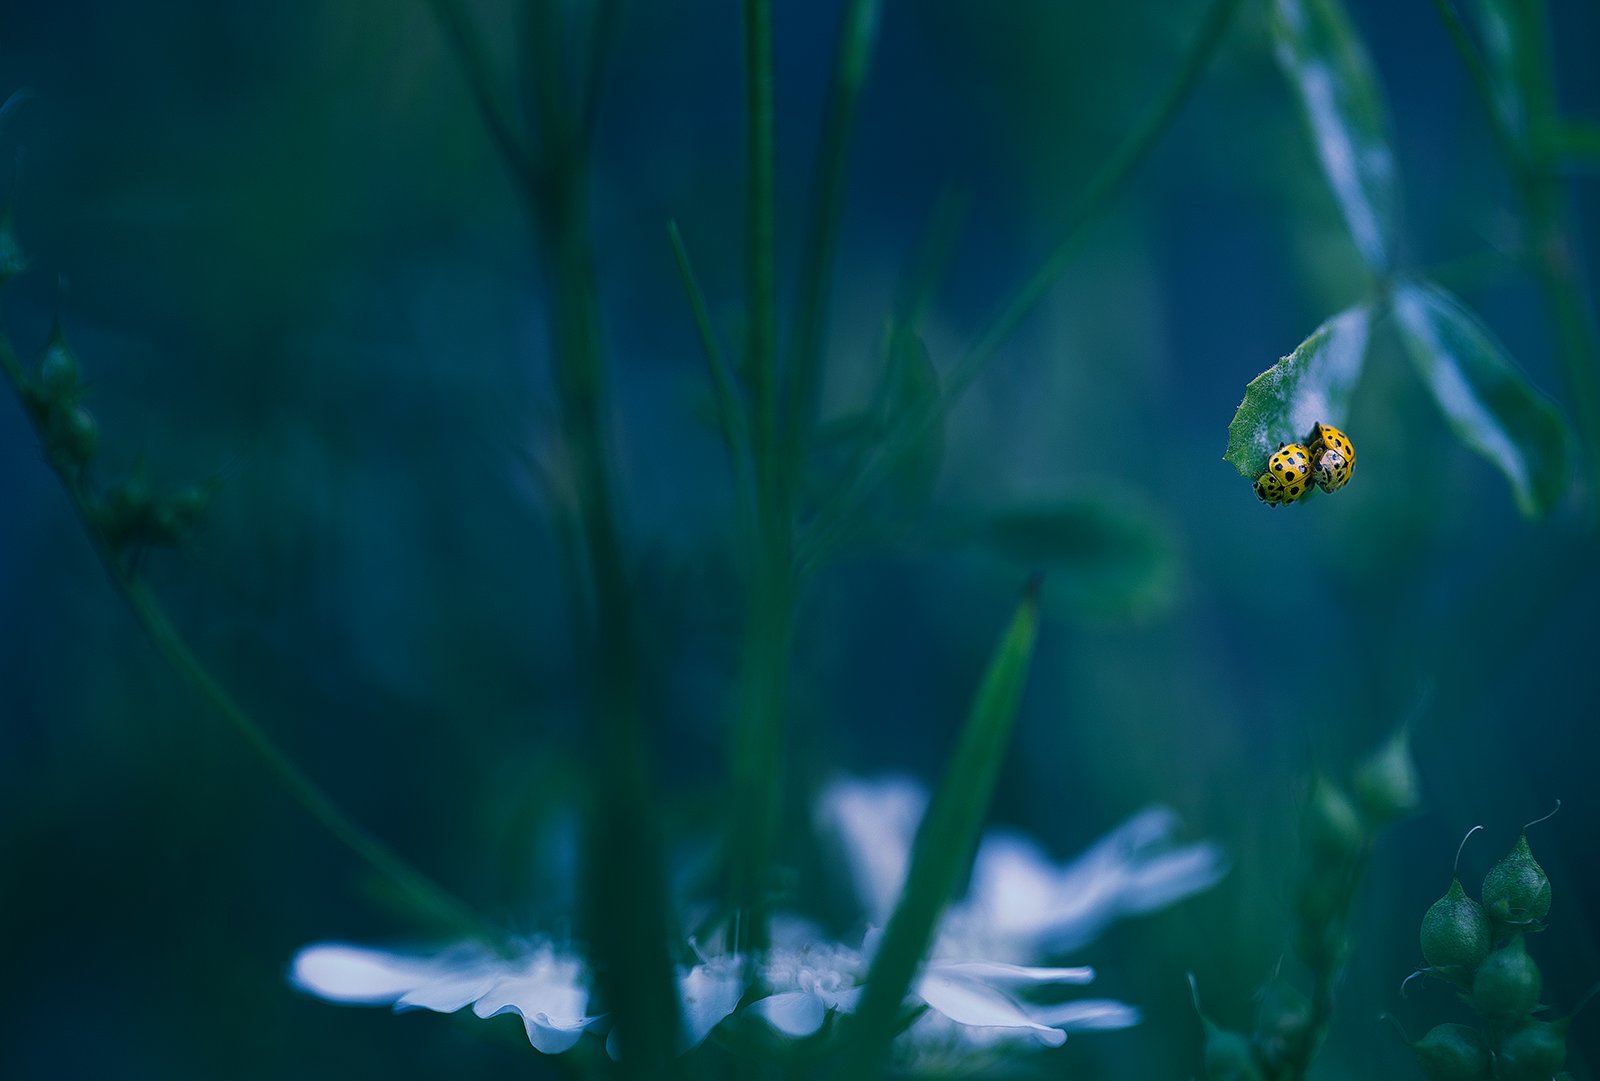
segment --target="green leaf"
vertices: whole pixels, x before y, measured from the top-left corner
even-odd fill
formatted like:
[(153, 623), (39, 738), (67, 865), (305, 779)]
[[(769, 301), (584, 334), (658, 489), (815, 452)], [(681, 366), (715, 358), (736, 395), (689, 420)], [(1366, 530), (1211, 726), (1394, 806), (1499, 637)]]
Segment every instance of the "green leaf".
[(1396, 289), (1393, 305), (1405, 345), (1435, 400), (1459, 438), (1498, 467), (1511, 484), (1519, 511), (1534, 518), (1548, 512), (1566, 493), (1568, 445), (1566, 425), (1552, 403), (1533, 387), (1486, 327), (1456, 298), (1433, 283), (1407, 280)]
[(954, 539), (972, 544), (1014, 566), (1045, 571), (1049, 599), (1068, 605), (1074, 612), (1103, 617), (1145, 618), (1169, 605), (1176, 589), (1179, 561), (1170, 531), (1149, 506), (1126, 496), (1083, 493), (992, 513), (955, 527)]
[(1318, 156), (1358, 251), (1374, 272), (1385, 275), (1393, 259), (1399, 201), (1397, 176), (1382, 94), (1366, 51), (1337, 0), (1277, 0), (1277, 59), (1299, 94), (1316, 144)]
[(877, 1077), (905, 997), (919, 965), (932, 940), (939, 917), (967, 872), (1010, 739), (1031, 661), (1039, 620), (1037, 579), (1029, 587), (989, 661), (959, 740), (917, 835), (904, 890), (876, 952), (852, 1027), (852, 1053), (845, 1076), (863, 1079)]
[(1253, 480), (1265, 469), (1268, 457), (1282, 443), (1305, 439), (1319, 420), (1343, 428), (1351, 396), (1360, 375), (1370, 334), (1371, 313), (1367, 305), (1359, 305), (1330, 318), (1290, 354), (1252, 380), (1230, 424), (1228, 446), (1224, 457), (1244, 476)]

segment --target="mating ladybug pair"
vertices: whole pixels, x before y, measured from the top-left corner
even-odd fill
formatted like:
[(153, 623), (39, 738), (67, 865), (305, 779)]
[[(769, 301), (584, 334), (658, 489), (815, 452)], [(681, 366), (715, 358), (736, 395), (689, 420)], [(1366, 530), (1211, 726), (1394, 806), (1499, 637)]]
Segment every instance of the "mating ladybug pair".
[(1329, 493), (1343, 487), (1350, 479), (1357, 458), (1353, 445), (1344, 431), (1318, 421), (1314, 426), (1309, 446), (1301, 443), (1280, 444), (1279, 450), (1270, 457), (1266, 471), (1256, 479), (1254, 490), (1259, 499), (1271, 506), (1296, 502), (1308, 491), (1312, 483)]

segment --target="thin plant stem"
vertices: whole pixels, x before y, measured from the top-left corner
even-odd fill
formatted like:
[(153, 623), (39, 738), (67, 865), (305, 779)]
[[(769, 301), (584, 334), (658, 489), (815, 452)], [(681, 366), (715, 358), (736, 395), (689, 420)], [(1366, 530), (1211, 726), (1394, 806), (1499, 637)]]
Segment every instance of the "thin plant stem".
[(1527, 168), (1526, 154), (1520, 142), (1496, 104), (1494, 90), (1487, 68), (1469, 36), (1465, 26), (1450, 0), (1432, 0), (1435, 10), (1446, 32), (1464, 65), (1477, 92), (1499, 149), (1515, 172), (1520, 173)]
[(1513, 6), (1523, 22), (1518, 37), (1527, 53), (1519, 67), (1529, 116), (1532, 150), (1523, 160), (1520, 189), (1532, 224), (1536, 270), (1543, 285), (1561, 346), (1560, 355), (1576, 407), (1587, 476), (1587, 520), (1591, 531), (1600, 523), (1600, 337), (1589, 293), (1573, 250), (1573, 231), (1565, 203), (1563, 181), (1548, 159), (1550, 140), (1545, 136), (1559, 126), (1546, 6), (1541, 0)]
[[(97, 524), (91, 492), (81, 470), (71, 470), (52, 460), (52, 465), (94, 550), (119, 593), (125, 598), (139, 625), (163, 659), (229, 724), (294, 801), (341, 843), (399, 889), (403, 896), (422, 912), (461, 933), (471, 933), (497, 944), (502, 933), (351, 818), (293, 759), (242, 706), (191, 649), (154, 596)], [(0, 339), (0, 365), (21, 402), (28, 381), (10, 343)]]
[(750, 483), (745, 452), (749, 435), (747, 420), (742, 410), (735, 378), (720, 344), (700, 285), (676, 221), (668, 223), (668, 236), (707, 364), (717, 413), (719, 431), (730, 462), (734, 487), (742, 505)]
[(495, 81), (486, 46), (475, 24), (460, 0), (428, 0), (431, 9), (462, 69), (480, 119), (510, 169), (520, 181), (525, 181), (533, 175), (532, 163), (527, 151), (516, 136), (515, 127), (507, 113), (504, 90)]
[(882, 0), (851, 0), (843, 15), (826, 103), (812, 192), (812, 206), (801, 264), (794, 347), (788, 367), (789, 384), (784, 398), (786, 459), (791, 462), (801, 462), (810, 426), (814, 423), (822, 379), (823, 343), (827, 331), (830, 287), (839, 236), (850, 147), (861, 93), (870, 63), (881, 14)]
[(906, 446), (910, 446), (952, 409), (997, 354), (999, 349), (1068, 268), (1082, 238), (1083, 229), (1109, 205), (1173, 123), (1215, 55), (1242, 0), (1215, 0), (1198, 32), (1159, 98), (1106, 160), (1067, 213), (1058, 242), (1033, 273), (1020, 284), (953, 365), (940, 398), (921, 413), (907, 418), (900, 431), (864, 470), (850, 478), (807, 548), (821, 552), (836, 542), (841, 523), (853, 516), (853, 509), (884, 480)]

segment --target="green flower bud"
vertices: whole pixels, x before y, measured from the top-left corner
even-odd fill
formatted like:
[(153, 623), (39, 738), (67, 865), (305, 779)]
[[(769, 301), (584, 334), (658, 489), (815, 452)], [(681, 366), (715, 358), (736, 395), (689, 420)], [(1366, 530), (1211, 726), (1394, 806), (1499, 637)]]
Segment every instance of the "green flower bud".
[(1531, 1021), (1512, 1032), (1502, 1040), (1496, 1050), (1495, 1061), (1496, 1075), (1499, 1081), (1549, 1081), (1563, 1065), (1566, 1057), (1565, 1039), (1567, 1024), (1564, 1020), (1555, 1022)]
[(1206, 1040), (1204, 1052), (1205, 1074), (1207, 1081), (1263, 1081), (1263, 1076), (1250, 1041), (1242, 1034), (1221, 1028), (1206, 1019)]
[(1527, 1017), (1537, 1005), (1541, 987), (1541, 978), (1537, 966), (1525, 950), (1523, 935), (1519, 933), (1506, 945), (1492, 952), (1477, 969), (1472, 986), (1472, 1004), (1483, 1016), (1499, 1020)]
[(1463, 982), (1488, 956), (1491, 944), (1490, 923), (1481, 906), (1465, 894), (1460, 878), (1453, 878), (1447, 893), (1432, 904), (1422, 920), (1420, 938), (1422, 953), (1427, 964), (1448, 978)]
[(1311, 1037), (1312, 1011), (1310, 1003), (1302, 993), (1280, 978), (1275, 977), (1258, 992), (1255, 1045), (1264, 1063), (1274, 1069), (1299, 1057)]
[(1461, 1024), (1448, 1023), (1435, 1026), (1421, 1039), (1410, 1045), (1420, 1067), (1430, 1081), (1491, 1081), (1491, 1059), (1483, 1038), (1477, 1030)]
[(1546, 873), (1533, 857), (1524, 832), (1508, 855), (1500, 860), (1486, 875), (1482, 891), (1484, 906), (1497, 925), (1516, 927), (1542, 923), (1551, 907), (1551, 887)]
[(1420, 784), (1409, 747), (1409, 730), (1403, 724), (1388, 741), (1358, 767), (1353, 780), (1354, 793), (1359, 804), (1372, 823), (1381, 825), (1402, 817), (1416, 810), (1421, 804)]

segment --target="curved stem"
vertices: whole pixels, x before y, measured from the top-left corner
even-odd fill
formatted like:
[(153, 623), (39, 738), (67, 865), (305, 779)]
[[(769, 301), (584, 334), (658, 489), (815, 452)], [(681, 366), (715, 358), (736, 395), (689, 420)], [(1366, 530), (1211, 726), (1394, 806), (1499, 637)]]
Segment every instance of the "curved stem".
[[(352, 818), (308, 776), (241, 705), (190, 648), (153, 595), (114, 548), (96, 521), (90, 491), (81, 470), (70, 469), (52, 458), (51, 463), (96, 554), (158, 652), (201, 697), (205, 698), (251, 749), (292, 798), (339, 841), (395, 885), (416, 907), (458, 931), (478, 935), (490, 942), (498, 941), (500, 932), (392, 850)], [(44, 442), (36, 412), (28, 406), (28, 380), (9, 343), (0, 338), (0, 367)]]

